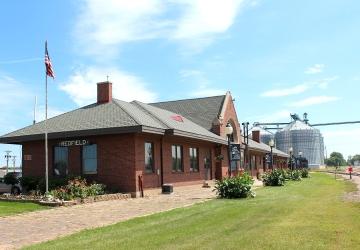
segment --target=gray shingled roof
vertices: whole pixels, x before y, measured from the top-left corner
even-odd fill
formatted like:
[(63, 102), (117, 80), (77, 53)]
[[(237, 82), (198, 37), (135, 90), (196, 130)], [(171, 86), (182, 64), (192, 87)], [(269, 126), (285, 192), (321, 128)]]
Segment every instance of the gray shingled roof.
[(165, 109), (175, 113), (180, 114), (185, 117), (189, 119), (202, 127), (210, 131), (212, 127), (212, 124), (215, 118), (217, 118), (221, 111), (222, 106), (225, 98), (225, 94), (220, 96), (217, 96), (201, 98), (189, 99), (173, 101), (162, 102), (154, 103), (150, 103), (150, 105), (163, 109)]
[[(166, 133), (209, 141), (226, 144), (226, 140), (219, 136), (194, 123), (185, 117), (183, 117), (183, 122), (176, 121), (171, 117), (177, 114), (136, 101), (130, 103), (114, 99), (112, 102), (101, 104), (92, 104), (60, 115), (47, 120), (48, 134), (49, 138), (59, 138), (88, 135), (137, 132), (145, 132), (162, 134)], [(44, 121), (39, 123), (23, 128), (0, 137), (0, 142), (7, 143), (16, 143), (44, 138)]]
[[(255, 150), (257, 150), (263, 152), (270, 152), (271, 150), (270, 146), (264, 143), (259, 143), (251, 139), (249, 139), (249, 148)], [(281, 151), (275, 148), (273, 148), (273, 154), (276, 155), (284, 157), (288, 157), (289, 155), (284, 152)]]

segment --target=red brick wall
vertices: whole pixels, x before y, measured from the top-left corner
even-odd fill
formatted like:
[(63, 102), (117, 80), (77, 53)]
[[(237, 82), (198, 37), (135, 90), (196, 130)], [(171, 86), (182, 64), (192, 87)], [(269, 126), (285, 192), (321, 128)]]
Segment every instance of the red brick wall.
[[(123, 135), (113, 135), (95, 136), (75, 139), (87, 139), (90, 143), (97, 144), (97, 157), (98, 161), (97, 170), (97, 174), (84, 175), (87, 179), (96, 181), (104, 184), (111, 189), (124, 192), (139, 192), (138, 176), (141, 175), (143, 179), (143, 188), (149, 188), (160, 187), (161, 179), (160, 173), (161, 163), (161, 154), (160, 149), (162, 136), (149, 134), (125, 134)], [(205, 179), (204, 157), (210, 153), (211, 164), (212, 168), (209, 174), (209, 178), (215, 178), (215, 143), (205, 142), (173, 136), (165, 136), (163, 140), (163, 155), (164, 177), (164, 183), (182, 184), (192, 182), (200, 182)], [(44, 143), (40, 141), (23, 143), (23, 155), (32, 155), (32, 160), (24, 160), (23, 167), (23, 172), (24, 176), (44, 176), (45, 171), (44, 148)], [(82, 171), (81, 146), (69, 146), (69, 164), (68, 169), (70, 175), (81, 175)], [(171, 154), (171, 145), (178, 144), (183, 146), (183, 161), (184, 171), (180, 173), (176, 173), (172, 172), (171, 165), (172, 161)], [(155, 169), (154, 173), (145, 173), (144, 154), (144, 142), (150, 142), (154, 143), (154, 159)], [(198, 148), (199, 156), (199, 172), (190, 172), (189, 148), (194, 147)], [(53, 146), (57, 145), (61, 140), (49, 140), (49, 177), (53, 176)]]
[[(164, 183), (181, 184), (192, 182), (199, 182), (203, 181), (205, 177), (204, 158), (207, 154), (210, 154), (211, 164), (212, 168), (209, 174), (209, 178), (215, 178), (215, 162), (214, 157), (215, 153), (214, 149), (216, 144), (174, 136), (165, 136), (163, 139), (163, 165)], [(161, 136), (146, 134), (138, 134), (136, 137), (136, 165), (137, 175), (143, 175), (143, 184), (144, 188), (150, 188), (159, 187), (161, 182), (161, 176), (156, 173), (158, 168), (160, 174), (161, 162), (160, 148), (161, 146)], [(154, 149), (155, 173), (145, 173), (144, 154), (144, 142), (152, 142), (154, 145)], [(183, 146), (183, 172), (172, 172), (172, 165), (171, 146), (175, 144)], [(199, 156), (199, 172), (191, 172), (190, 169), (189, 147), (194, 147), (198, 148)]]
[[(225, 127), (229, 121), (233, 127), (234, 131), (234, 139), (236, 143), (242, 143), (241, 133), (241, 129), (240, 124), (238, 120), (234, 104), (231, 96), (224, 101), (228, 103), (224, 103), (225, 107), (226, 107), (223, 115), (222, 120), (218, 121), (218, 124), (214, 124), (212, 130), (215, 133), (225, 138), (226, 138), (225, 131)], [(229, 166), (228, 151), (227, 146), (223, 145), (220, 150), (218, 150), (216, 155), (222, 154), (224, 158), (220, 161), (216, 162), (216, 179), (220, 179), (223, 177), (228, 176)]]
[[(86, 137), (80, 139), (88, 139), (90, 143), (97, 144), (97, 174), (85, 175), (88, 179), (103, 183), (110, 189), (131, 192), (135, 192), (135, 163), (135, 140), (133, 134), (126, 134), (124, 135), (110, 135)], [(23, 144), (23, 155), (31, 155), (33, 160), (23, 160), (23, 176), (45, 176), (44, 142), (40, 141), (36, 141), (34, 142), (27, 142)], [(82, 171), (81, 146), (69, 146), (69, 164), (68, 169), (70, 175), (80, 175)], [(53, 176), (53, 147), (61, 140), (49, 140), (49, 177)]]

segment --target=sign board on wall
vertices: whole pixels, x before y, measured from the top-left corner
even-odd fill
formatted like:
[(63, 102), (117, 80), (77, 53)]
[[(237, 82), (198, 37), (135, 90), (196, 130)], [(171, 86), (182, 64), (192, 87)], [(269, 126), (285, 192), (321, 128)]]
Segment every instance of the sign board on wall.
[(71, 146), (77, 146), (88, 145), (89, 143), (89, 141), (84, 139), (80, 140), (74, 140), (62, 141), (57, 144), (60, 146), (66, 147)]
[(32, 160), (32, 155), (24, 155), (23, 158), (24, 160), (28, 161)]
[(232, 161), (240, 161), (241, 157), (241, 155), (240, 144), (230, 144), (231, 160)]

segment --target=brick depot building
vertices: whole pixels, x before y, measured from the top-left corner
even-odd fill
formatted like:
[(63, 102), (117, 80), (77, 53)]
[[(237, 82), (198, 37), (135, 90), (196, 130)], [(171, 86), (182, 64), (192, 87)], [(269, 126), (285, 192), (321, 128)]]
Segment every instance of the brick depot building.
[[(229, 122), (233, 128), (231, 139), (234, 143), (242, 144), (240, 125), (236, 113), (232, 97), (229, 92), (221, 96), (145, 104), (138, 101), (126, 102), (112, 98), (112, 85), (109, 81), (97, 84), (97, 102), (93, 104), (71, 111), (47, 120), (49, 163), (49, 178), (79, 175), (106, 185), (111, 190), (136, 194), (140, 191), (140, 179), (144, 189), (161, 187), (162, 183), (171, 183), (177, 185), (196, 183), (200, 183), (205, 179), (221, 178), (228, 175), (229, 166), (227, 140), (225, 133), (225, 127)], [(22, 144), (22, 153), (23, 157), (22, 168), (23, 176), (45, 176), (44, 122), (40, 122), (10, 133), (0, 137), (0, 143)], [(264, 159), (265, 154), (270, 152), (270, 147), (260, 142), (258, 133), (254, 131), (248, 145), (249, 153), (246, 162), (234, 163), (233, 169), (235, 173), (241, 167), (247, 168), (254, 176), (265, 171), (268, 167)], [(273, 151), (275, 167), (285, 167), (288, 155), (275, 149)]]

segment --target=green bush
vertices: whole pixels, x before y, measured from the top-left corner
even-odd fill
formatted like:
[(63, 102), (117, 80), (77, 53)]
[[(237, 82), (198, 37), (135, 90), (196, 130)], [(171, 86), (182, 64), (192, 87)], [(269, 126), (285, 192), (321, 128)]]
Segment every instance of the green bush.
[(294, 170), (290, 172), (290, 180), (297, 181), (301, 181), (301, 174), (302, 174), (300, 170)]
[(105, 193), (105, 185), (95, 183), (91, 185), (87, 184), (86, 180), (80, 177), (75, 177), (75, 178), (68, 180), (68, 181), (67, 185), (62, 186), (55, 189), (51, 191), (51, 194), (56, 198), (63, 200), (70, 200), (78, 198), (83, 199), (92, 196), (100, 195)]
[(17, 177), (16, 173), (12, 172), (7, 173), (4, 177), (4, 183), (8, 185), (12, 185), (12, 186), (17, 184), (19, 183), (19, 179)]
[(301, 178), (309, 178), (310, 177), (308, 169), (304, 168), (303, 168), (299, 171), (301, 171)]
[[(48, 188), (49, 190), (53, 190), (63, 186), (67, 185), (68, 181), (71, 177), (62, 178), (58, 177), (51, 177), (47, 180), (49, 181), (48, 186)], [(42, 192), (40, 193), (45, 193), (46, 189), (46, 185), (45, 178), (40, 178), (38, 185), (38, 189)]]
[(263, 181), (263, 184), (266, 186), (283, 186), (285, 183), (285, 175), (283, 170), (281, 169), (274, 169), (274, 170), (264, 173), (262, 177)]
[(23, 189), (24, 190), (28, 192), (34, 190), (36, 190), (35, 191), (39, 189), (39, 184), (40, 178), (38, 177), (21, 177), (20, 179), (20, 183)]
[(87, 194), (88, 196), (92, 196), (101, 195), (105, 194), (105, 185), (101, 184), (93, 183), (95, 184), (93, 184), (88, 187)]
[(216, 182), (214, 191), (216, 190), (217, 195), (222, 198), (232, 199), (237, 198), (245, 198), (250, 196), (254, 197), (255, 195), (251, 190), (252, 185), (254, 181), (251, 176), (247, 173), (242, 173), (244, 174), (232, 177), (226, 177), (221, 180), (217, 180)]

